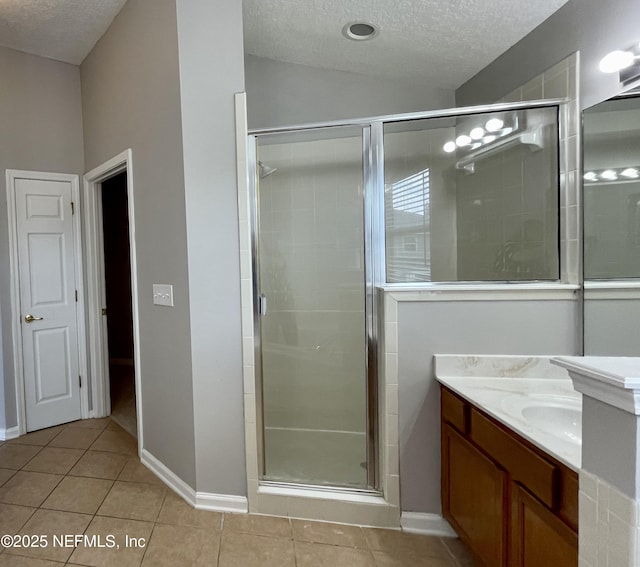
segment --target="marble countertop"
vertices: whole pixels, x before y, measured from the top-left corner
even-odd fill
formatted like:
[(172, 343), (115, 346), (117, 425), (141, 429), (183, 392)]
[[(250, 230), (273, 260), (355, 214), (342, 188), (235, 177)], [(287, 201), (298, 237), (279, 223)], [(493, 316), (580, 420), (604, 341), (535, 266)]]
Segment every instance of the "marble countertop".
[(435, 355), (435, 372), (437, 380), (450, 389), (558, 460), (577, 472), (581, 467), (581, 443), (537, 426), (524, 418), (518, 408), (533, 400), (556, 399), (566, 403), (575, 408), (581, 408), (581, 394), (575, 391), (566, 371), (550, 364), (551, 357)]

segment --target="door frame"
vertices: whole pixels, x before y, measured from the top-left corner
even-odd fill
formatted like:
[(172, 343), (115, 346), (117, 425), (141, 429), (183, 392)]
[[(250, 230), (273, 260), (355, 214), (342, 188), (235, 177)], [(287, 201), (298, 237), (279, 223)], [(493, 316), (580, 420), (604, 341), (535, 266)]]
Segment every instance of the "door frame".
[(74, 238), (74, 263), (75, 273), (74, 284), (77, 291), (76, 328), (78, 355), (78, 371), (80, 376), (84, 377), (84, 386), (80, 391), (81, 414), (82, 418), (90, 417), (85, 319), (81, 224), (79, 208), (79, 175), (7, 169), (6, 174), (7, 208), (8, 216), (11, 301), (13, 354), (17, 423), (18, 435), (24, 435), (26, 431), (26, 420), (25, 381), (23, 359), (19, 269), (18, 242), (18, 229), (16, 213), (16, 199), (14, 182), (18, 179), (26, 179), (70, 182), (72, 203), (78, 208), (72, 216), (72, 223)]
[(140, 452), (143, 446), (143, 428), (141, 390), (140, 335), (134, 205), (134, 191), (132, 167), (132, 150), (127, 149), (84, 175), (84, 196), (83, 219), (85, 227), (87, 297), (88, 345), (88, 355), (91, 373), (92, 408), (94, 417), (102, 417), (108, 415), (110, 408), (107, 335), (105, 322), (102, 312), (106, 295), (105, 283), (101, 191), (102, 182), (124, 171), (127, 176), (127, 202), (128, 214), (132, 302), (133, 348), (137, 423), (138, 447)]

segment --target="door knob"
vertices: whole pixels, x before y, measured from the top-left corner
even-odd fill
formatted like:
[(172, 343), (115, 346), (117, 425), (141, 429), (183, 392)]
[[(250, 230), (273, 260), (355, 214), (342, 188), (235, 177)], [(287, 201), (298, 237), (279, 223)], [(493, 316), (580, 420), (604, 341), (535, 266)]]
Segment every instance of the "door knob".
[(34, 321), (42, 320), (44, 318), (42, 317), (34, 317), (33, 315), (29, 314), (24, 317), (25, 322), (30, 323)]

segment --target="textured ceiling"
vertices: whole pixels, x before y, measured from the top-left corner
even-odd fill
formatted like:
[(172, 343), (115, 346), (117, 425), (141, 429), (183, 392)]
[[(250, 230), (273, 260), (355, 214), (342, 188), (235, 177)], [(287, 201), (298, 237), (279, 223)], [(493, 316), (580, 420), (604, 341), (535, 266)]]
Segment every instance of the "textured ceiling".
[[(458, 87), (561, 7), (568, 0), (244, 0), (245, 51), (250, 54), (295, 63), (410, 81), (439, 88), (452, 89)], [(93, 47), (122, 7), (126, 0), (0, 0), (0, 45), (42, 56), (78, 65)], [(367, 20), (379, 27), (380, 34), (370, 41), (354, 42), (343, 37), (341, 31), (345, 23)]]
[[(568, 0), (244, 0), (245, 52), (254, 55), (289, 62), (398, 79), (407, 79), (421, 84), (448, 89), (457, 88), (527, 34), (563, 5)], [(341, 32), (344, 24), (356, 21), (369, 22), (379, 27), (380, 34), (371, 40), (355, 42), (344, 38)]]
[(126, 0), (0, 0), (0, 45), (33, 54), (74, 64), (80, 64), (109, 26), (124, 4)]

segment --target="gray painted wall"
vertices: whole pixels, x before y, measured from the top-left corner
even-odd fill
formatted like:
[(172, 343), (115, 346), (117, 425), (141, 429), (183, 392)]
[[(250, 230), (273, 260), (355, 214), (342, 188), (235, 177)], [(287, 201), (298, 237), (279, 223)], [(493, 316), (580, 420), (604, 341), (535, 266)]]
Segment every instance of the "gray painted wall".
[(0, 339), (2, 343), (0, 351), (0, 381), (4, 381), (4, 388), (0, 388), (0, 428), (17, 426), (17, 417), (15, 401), (15, 380), (13, 368), (10, 296), (10, 283), (6, 183), (5, 169), (17, 169), (76, 174), (81, 175), (83, 171), (83, 151), (80, 76), (78, 67), (0, 47), (0, 174)]
[(632, 499), (637, 499), (640, 483), (638, 461), (640, 434), (640, 425), (635, 414), (583, 394), (582, 466), (584, 470), (597, 476), (614, 486)]
[[(144, 448), (195, 489), (196, 480), (188, 262), (179, 80), (176, 6), (174, 0), (129, 0), (106, 33), (81, 65), (83, 115), (84, 119), (86, 170), (90, 170), (128, 148), (132, 148), (138, 285), (139, 289), (141, 374), (144, 435)], [(152, 283), (173, 284), (175, 308), (152, 306)]]
[(399, 412), (401, 509), (407, 512), (440, 513), (440, 430), (439, 387), (433, 372), (433, 354), (489, 354), (554, 355), (579, 353), (578, 313), (579, 307), (575, 301), (428, 301), (400, 303), (398, 310)]
[(520, 86), (575, 51), (580, 51), (581, 95), (581, 108), (585, 108), (619, 93), (621, 89), (616, 74), (602, 74), (597, 67), (601, 58), (614, 49), (623, 49), (638, 41), (638, 22), (640, 18), (640, 3), (636, 0), (570, 0), (563, 7), (519, 42), (458, 89), (456, 93), (456, 100), (459, 106), (491, 102)]
[(182, 129), (191, 329), (191, 348), (197, 489), (201, 492), (246, 495), (244, 435), (241, 312), (234, 105), (234, 93), (244, 91), (242, 4), (236, 0), (178, 0), (177, 5), (182, 114)]
[(595, 356), (637, 356), (640, 352), (640, 299), (606, 299), (584, 298), (584, 354)]
[(436, 88), (426, 89), (422, 86), (382, 79), (376, 77), (282, 62), (249, 55), (245, 57), (245, 72), (249, 129), (255, 129), (295, 124), (326, 121), (454, 107), (454, 92), (450, 90)]

